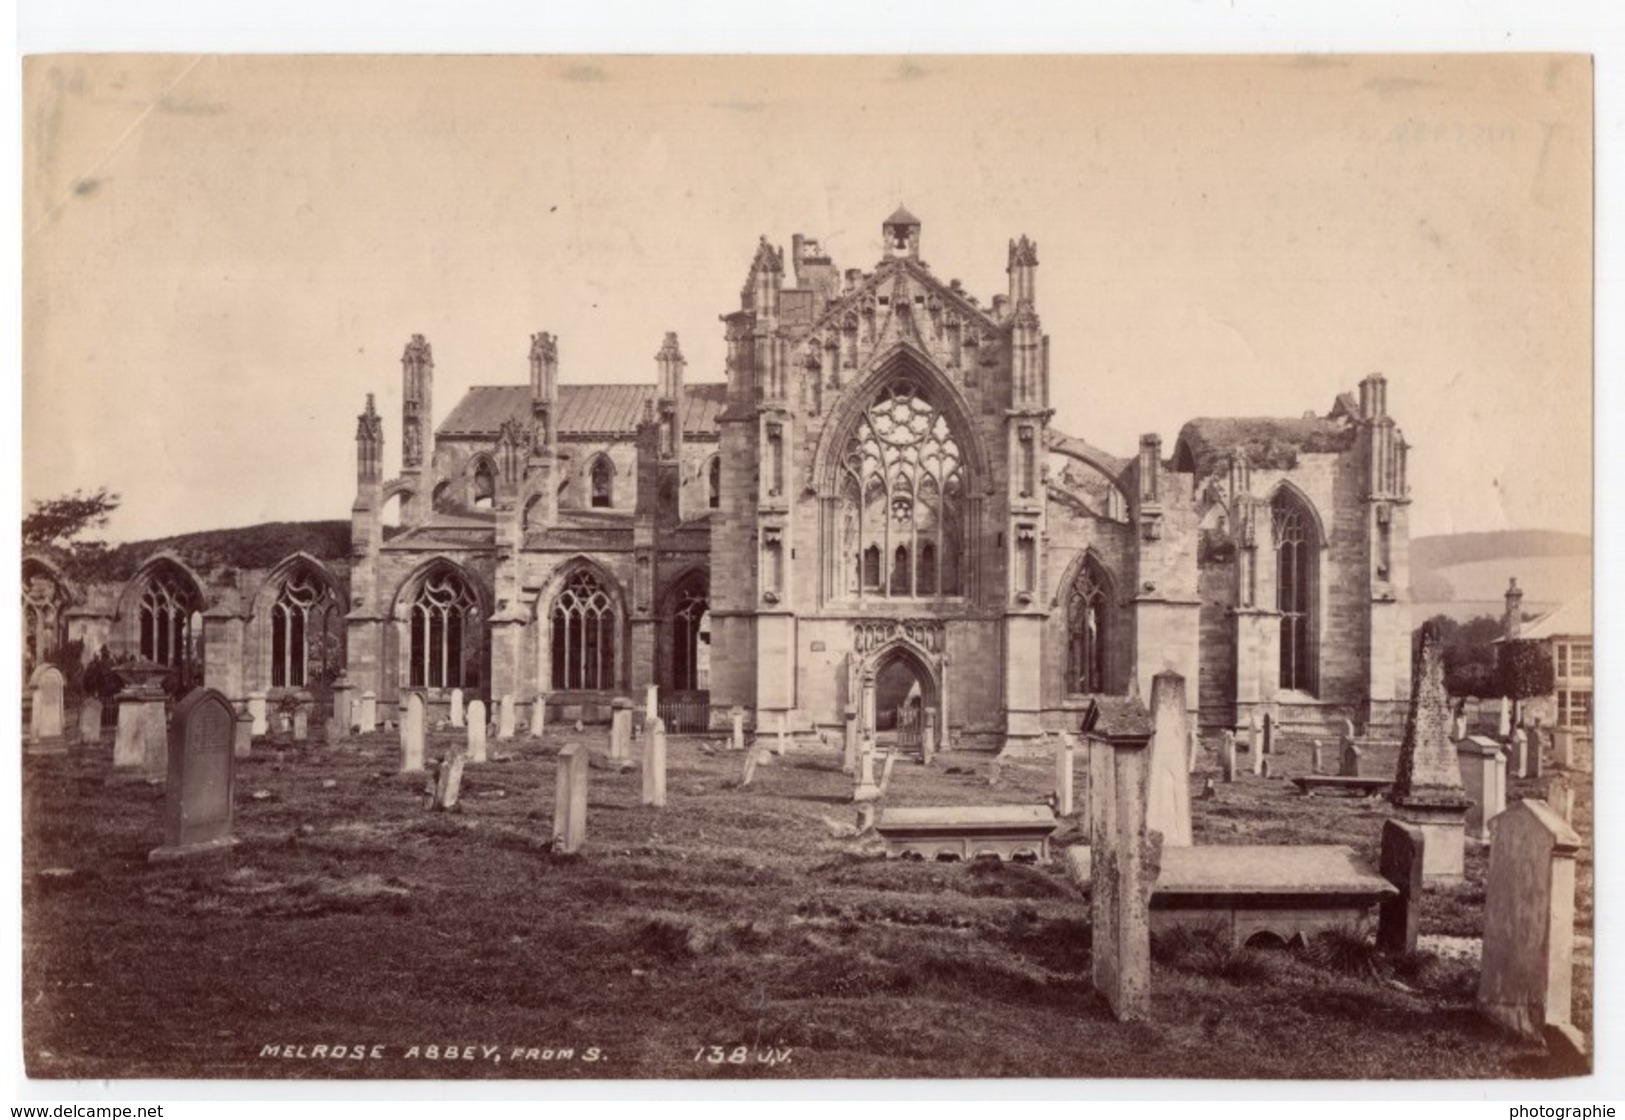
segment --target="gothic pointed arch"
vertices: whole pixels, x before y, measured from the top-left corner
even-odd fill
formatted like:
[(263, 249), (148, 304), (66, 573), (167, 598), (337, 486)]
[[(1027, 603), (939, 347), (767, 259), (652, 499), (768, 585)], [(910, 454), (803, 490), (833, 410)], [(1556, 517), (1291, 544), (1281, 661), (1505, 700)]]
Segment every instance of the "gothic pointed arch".
[(616, 470), (614, 463), (609, 455), (601, 452), (589, 458), (585, 470), (586, 491), (589, 508), (613, 508), (615, 504), (614, 495)]
[(661, 655), (661, 685), (670, 692), (701, 691), (709, 689), (710, 655), (710, 573), (702, 566), (695, 566), (684, 572), (669, 585), (660, 613), (664, 631)]
[(1089, 548), (1075, 558), (1051, 605), (1062, 612), (1067, 634), (1065, 690), (1068, 694), (1102, 694), (1116, 691), (1112, 670), (1111, 643), (1114, 637), (1116, 596), (1112, 576), (1094, 549)]
[(538, 620), (546, 620), (543, 628), (544, 687), (552, 691), (613, 691), (622, 686), (626, 605), (619, 583), (596, 561), (579, 553), (558, 569), (537, 601)]
[(399, 584), (393, 606), (393, 616), (402, 629), (397, 677), (402, 688), (482, 690), (489, 677), (490, 649), (487, 622), (490, 612), (490, 594), (482, 581), (453, 559), (439, 555), (424, 562)]
[(467, 468), (469, 483), (469, 508), (488, 509), (494, 505), (497, 493), (498, 481), (498, 471), (494, 459), (488, 454), (481, 452), (470, 459)]
[(116, 614), (116, 631), (121, 651), (174, 668), (179, 674), (178, 686), (183, 690), (203, 681), (203, 611), (207, 604), (201, 580), (174, 553), (164, 552), (148, 558), (122, 590)]
[(24, 556), (22, 563), (22, 607), (23, 669), (25, 679), (37, 667), (47, 663), (51, 657), (67, 641), (66, 612), (75, 599), (74, 592), (58, 566), (50, 560), (39, 556)]
[(961, 597), (970, 593), (976, 522), (987, 477), (978, 433), (952, 384), (906, 348), (898, 348), (845, 396), (841, 411), (823, 437), (814, 469), (823, 503), (827, 549), (825, 585), (827, 598), (907, 599)]
[(344, 591), (328, 568), (309, 553), (297, 552), (278, 563), (267, 575), (251, 605), (252, 647), (257, 662), (253, 678), (258, 687), (269, 689), (305, 689), (328, 685), (344, 665)]
[(1270, 561), (1268, 567), (1274, 582), (1274, 608), (1279, 614), (1279, 688), (1312, 695), (1318, 694), (1320, 582), (1320, 554), (1326, 543), (1321, 523), (1313, 505), (1298, 488), (1284, 482), (1274, 489), (1268, 501)]

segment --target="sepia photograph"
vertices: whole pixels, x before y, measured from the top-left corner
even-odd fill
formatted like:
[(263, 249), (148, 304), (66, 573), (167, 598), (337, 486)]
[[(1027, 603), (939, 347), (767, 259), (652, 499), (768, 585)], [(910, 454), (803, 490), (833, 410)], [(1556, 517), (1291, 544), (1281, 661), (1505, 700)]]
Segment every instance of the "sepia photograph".
[(21, 1065), (30, 1082), (987, 1079), (1561, 1083), (1596, 1073), (1593, 619), (1594, 59), (1582, 53), (912, 54), (886, 55), (34, 53), (22, 59)]

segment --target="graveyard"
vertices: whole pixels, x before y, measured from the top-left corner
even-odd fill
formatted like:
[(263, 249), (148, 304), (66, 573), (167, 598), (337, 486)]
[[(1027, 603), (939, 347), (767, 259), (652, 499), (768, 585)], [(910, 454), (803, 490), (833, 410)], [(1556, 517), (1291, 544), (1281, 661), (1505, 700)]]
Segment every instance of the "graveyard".
[[(1058, 818), (1047, 859), (889, 859), (872, 814), (959, 806), (1018, 822), (1059, 805), (1052, 759), (949, 750), (883, 767), (872, 800), (856, 802), (840, 742), (737, 750), (726, 732), (665, 738), (664, 789), (650, 789), (640, 763), (653, 737), (635, 733), (624, 749), (604, 726), (494, 729), (480, 756), (464, 729), (424, 727), (423, 771), (405, 773), (397, 728), (325, 737), (272, 726), (225, 770), (230, 842), (169, 859), (176, 749), (165, 782), (149, 767), (115, 768), (111, 743), (79, 741), (69, 720), (61, 748), (23, 757), (23, 1038), (28, 1074), (46, 1078), (444, 1078), (967, 1077), (1433, 1079), (1550, 1077), (1584, 1069), (1534, 1037), (1513, 1033), (1476, 1010), (1489, 875), (1487, 846), (1468, 840), (1461, 879), (1423, 891), (1415, 951), (1377, 952), (1377, 914), (1296, 945), (1233, 944), (1213, 929), (1163, 928), (1151, 934), (1148, 1014), (1122, 1023), (1091, 982), (1092, 910), (1063, 853), (1089, 839), (1080, 816), (1091, 765), (1076, 764), (1078, 805)], [(1291, 779), (1336, 772), (1307, 740), (1281, 735), (1257, 772), (1244, 760), (1224, 782), (1225, 748), (1216, 735), (1201, 739), (1187, 788), (1196, 847), (1345, 845), (1373, 869), (1392, 806), (1384, 797), (1303, 792)], [(1591, 1034), (1592, 852), (1576, 855), (1572, 1024)], [(1591, 835), (1590, 776), (1573, 773), (1573, 829)], [(1364, 776), (1394, 774), (1394, 745), (1374, 743), (1359, 762)], [(1507, 804), (1548, 794), (1545, 778), (1507, 778)]]

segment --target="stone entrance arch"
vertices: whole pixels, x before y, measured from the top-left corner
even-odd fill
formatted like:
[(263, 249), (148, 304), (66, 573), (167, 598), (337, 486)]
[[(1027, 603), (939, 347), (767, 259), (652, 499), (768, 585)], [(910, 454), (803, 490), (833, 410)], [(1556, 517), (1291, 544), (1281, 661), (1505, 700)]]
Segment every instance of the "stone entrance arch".
[(918, 684), (922, 707), (934, 724), (937, 743), (943, 742), (948, 724), (948, 691), (946, 685), (947, 652), (943, 647), (941, 626), (934, 626), (931, 633), (918, 635), (906, 633), (904, 623), (883, 623), (879, 626), (896, 626), (898, 631), (886, 638), (874, 632), (878, 627), (874, 624), (859, 624), (856, 646), (850, 660), (849, 696), (856, 698), (859, 734), (872, 739), (878, 731), (879, 686), (883, 675), (910, 674)]

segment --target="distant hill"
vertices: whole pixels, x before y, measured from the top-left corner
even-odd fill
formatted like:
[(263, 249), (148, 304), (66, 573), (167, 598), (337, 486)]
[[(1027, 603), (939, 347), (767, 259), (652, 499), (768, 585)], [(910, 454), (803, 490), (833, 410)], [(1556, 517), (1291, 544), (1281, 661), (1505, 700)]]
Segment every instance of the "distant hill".
[(169, 550), (201, 576), (227, 569), (266, 569), (295, 552), (303, 551), (322, 561), (344, 561), (350, 553), (351, 522), (338, 520), (308, 522), (276, 522), (231, 529), (209, 530), (144, 541), (124, 543), (97, 551), (83, 551), (67, 566), (73, 578), (89, 582), (117, 582), (129, 579), (150, 556)]
[(1592, 538), (1583, 534), (1544, 530), (1509, 530), (1416, 537), (1411, 543), (1413, 619), (1419, 620), (1442, 612), (1461, 622), (1481, 614), (1501, 615), (1509, 578), (1516, 577), (1525, 594), (1524, 610), (1527, 615), (1548, 611), (1592, 587)]

